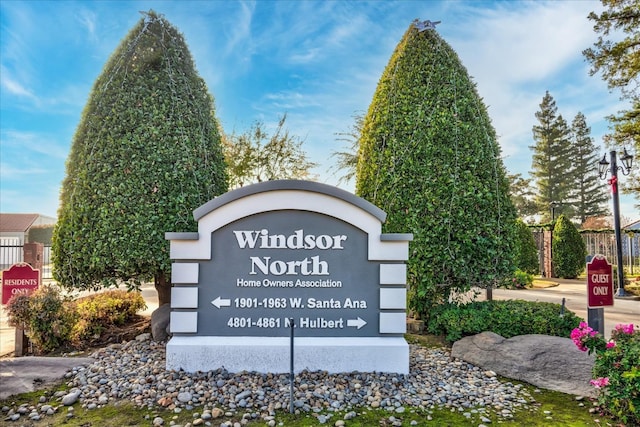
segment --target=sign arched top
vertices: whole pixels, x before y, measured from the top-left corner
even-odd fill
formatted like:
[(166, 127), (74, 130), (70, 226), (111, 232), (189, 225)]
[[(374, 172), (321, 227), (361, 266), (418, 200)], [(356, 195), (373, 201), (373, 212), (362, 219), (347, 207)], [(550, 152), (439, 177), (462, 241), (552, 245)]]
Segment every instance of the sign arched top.
[(208, 202), (194, 210), (194, 217), (198, 222), (198, 233), (172, 232), (165, 233), (166, 239), (171, 240), (171, 259), (211, 259), (211, 233), (239, 219), (266, 212), (292, 210), (305, 211), (326, 215), (348, 223), (365, 232), (370, 237), (369, 259), (387, 259), (406, 260), (408, 255), (404, 250), (399, 253), (395, 247), (390, 251), (392, 242), (404, 243), (412, 240), (412, 234), (397, 233), (381, 234), (381, 224), (386, 220), (386, 213), (375, 205), (346, 191), (324, 184), (314, 182), (297, 180), (278, 180), (255, 184), (228, 192)]

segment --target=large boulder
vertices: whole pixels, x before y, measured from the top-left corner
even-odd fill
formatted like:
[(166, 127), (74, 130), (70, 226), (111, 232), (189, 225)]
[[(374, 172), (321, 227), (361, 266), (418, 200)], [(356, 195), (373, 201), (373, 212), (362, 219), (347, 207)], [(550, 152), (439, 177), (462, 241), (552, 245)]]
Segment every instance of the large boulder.
[(151, 317), (151, 330), (152, 336), (155, 341), (162, 341), (166, 339), (169, 335), (169, 329), (171, 308), (169, 303), (162, 305), (152, 312)]
[(451, 357), (460, 359), (484, 369), (493, 371), (501, 376), (526, 382), (541, 388), (559, 391), (563, 393), (586, 396), (595, 396), (595, 389), (589, 384), (595, 357), (579, 350), (569, 338), (535, 334), (517, 336), (507, 339), (492, 332), (484, 332), (473, 336), (466, 337), (454, 343), (451, 352)]

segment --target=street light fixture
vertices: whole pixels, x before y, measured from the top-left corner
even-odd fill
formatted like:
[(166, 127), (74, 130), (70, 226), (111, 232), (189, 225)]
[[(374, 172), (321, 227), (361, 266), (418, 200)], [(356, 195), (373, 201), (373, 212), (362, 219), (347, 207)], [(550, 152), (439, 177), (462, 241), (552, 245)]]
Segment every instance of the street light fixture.
[(617, 166), (617, 154), (615, 150), (610, 151), (611, 164), (606, 160), (606, 152), (598, 165), (600, 179), (606, 179), (607, 173), (611, 171), (611, 178), (607, 181), (611, 186), (613, 205), (614, 228), (616, 241), (617, 269), (618, 285), (618, 296), (625, 296), (624, 283), (624, 268), (622, 258), (622, 249), (620, 225), (619, 200), (618, 189), (618, 181), (617, 174), (618, 170), (622, 171), (623, 175), (628, 175), (631, 170), (633, 162), (633, 156), (629, 154), (625, 148), (620, 160), (624, 166)]

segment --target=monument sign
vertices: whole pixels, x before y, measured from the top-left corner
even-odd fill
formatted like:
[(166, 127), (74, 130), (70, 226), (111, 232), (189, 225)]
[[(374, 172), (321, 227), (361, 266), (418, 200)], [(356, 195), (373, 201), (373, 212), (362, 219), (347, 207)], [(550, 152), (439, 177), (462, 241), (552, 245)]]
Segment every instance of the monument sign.
[(167, 346), (167, 368), (189, 371), (205, 371), (223, 367), (229, 371), (288, 372), (291, 319), (295, 326), (295, 370), (325, 370), (330, 372), (369, 371), (408, 373), (409, 359), (408, 346), (402, 335), (406, 332), (406, 263), (411, 234), (381, 234), (381, 225), (387, 214), (370, 203), (338, 188), (306, 181), (270, 181), (231, 191), (194, 210), (198, 233), (167, 233), (171, 248), (172, 268), (171, 339)]

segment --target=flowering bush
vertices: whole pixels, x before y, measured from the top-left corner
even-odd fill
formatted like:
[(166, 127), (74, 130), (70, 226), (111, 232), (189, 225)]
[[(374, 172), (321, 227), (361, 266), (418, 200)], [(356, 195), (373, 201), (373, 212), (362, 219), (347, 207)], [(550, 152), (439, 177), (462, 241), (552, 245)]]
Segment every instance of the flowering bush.
[(578, 328), (574, 329), (571, 334), (571, 338), (579, 349), (583, 351), (596, 352), (596, 358), (593, 370), (594, 379), (589, 382), (599, 390), (598, 399), (602, 408), (628, 425), (640, 425), (640, 330), (634, 330), (634, 324), (619, 324), (612, 332), (611, 340), (605, 341), (604, 337), (588, 326), (585, 322), (581, 322)]

